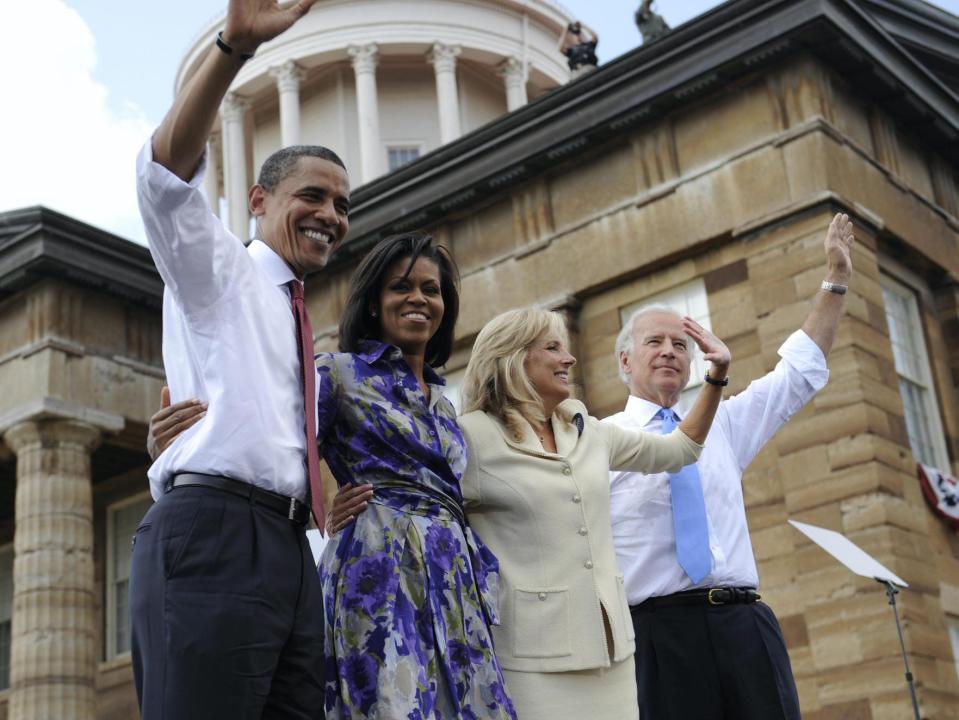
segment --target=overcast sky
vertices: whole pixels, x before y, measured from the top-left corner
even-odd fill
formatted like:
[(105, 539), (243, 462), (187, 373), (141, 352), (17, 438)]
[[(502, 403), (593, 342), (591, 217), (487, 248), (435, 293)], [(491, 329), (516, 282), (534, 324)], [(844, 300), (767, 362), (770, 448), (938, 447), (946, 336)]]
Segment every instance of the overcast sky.
[[(26, 0), (4, 7), (5, 32), (0, 47), (0, 67), (4, 68), (5, 107), (0, 116), (0, 212), (39, 203), (139, 242), (143, 236), (135, 200), (133, 173), (135, 153), (162, 117), (172, 99), (173, 78), (181, 58), (201, 29), (225, 8), (225, 0)], [(632, 17), (639, 0), (563, 0), (558, 3), (596, 30), (600, 38), (598, 54), (603, 63), (641, 44)], [(654, 6), (673, 28), (721, 3), (714, 0), (659, 0)], [(959, 0), (937, 0), (935, 4), (959, 15)]]

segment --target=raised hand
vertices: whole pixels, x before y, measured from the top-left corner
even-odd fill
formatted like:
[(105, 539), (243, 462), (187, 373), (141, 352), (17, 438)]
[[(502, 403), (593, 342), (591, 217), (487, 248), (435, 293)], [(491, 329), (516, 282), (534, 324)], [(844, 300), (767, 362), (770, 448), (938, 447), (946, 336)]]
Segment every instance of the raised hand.
[(329, 535), (334, 534), (348, 525), (354, 520), (356, 516), (366, 508), (369, 500), (373, 497), (373, 486), (368, 484), (353, 486), (348, 485), (339, 490), (334, 497), (331, 509), (326, 518), (326, 530)]
[(729, 349), (721, 340), (690, 317), (686, 316), (682, 320), (684, 329), (697, 345), (703, 353), (704, 359), (710, 362), (715, 370), (714, 377), (721, 379), (725, 377), (731, 361), (731, 355)]
[(151, 417), (147, 439), (147, 450), (152, 460), (156, 460), (169, 445), (183, 432), (205, 416), (207, 409), (207, 405), (194, 398), (171, 405), (169, 388), (164, 386), (161, 391), (161, 408)]
[(253, 52), (261, 44), (274, 38), (286, 30), (307, 13), (316, 0), (300, 0), (296, 2), (279, 3), (274, 0), (231, 0), (229, 4), (223, 36), (228, 45), (241, 52)]
[(848, 284), (852, 274), (851, 249), (854, 239), (854, 231), (853, 224), (848, 215), (840, 213), (835, 215), (827, 230), (824, 242), (824, 247), (827, 258), (827, 269), (826, 280), (833, 283)]

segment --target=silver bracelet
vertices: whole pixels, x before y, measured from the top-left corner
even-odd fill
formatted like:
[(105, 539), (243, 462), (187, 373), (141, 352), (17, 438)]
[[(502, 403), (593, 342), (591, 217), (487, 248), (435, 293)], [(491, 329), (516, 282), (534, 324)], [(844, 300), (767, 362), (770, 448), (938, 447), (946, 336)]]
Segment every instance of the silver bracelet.
[(841, 295), (847, 294), (848, 286), (846, 285), (829, 282), (824, 280), (821, 285), (821, 290)]

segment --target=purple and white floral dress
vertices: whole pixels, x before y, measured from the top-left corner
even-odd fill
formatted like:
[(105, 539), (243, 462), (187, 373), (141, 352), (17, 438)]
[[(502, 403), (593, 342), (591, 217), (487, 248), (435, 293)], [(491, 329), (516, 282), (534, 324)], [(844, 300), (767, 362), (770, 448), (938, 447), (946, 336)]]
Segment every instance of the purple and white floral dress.
[(495, 654), (489, 625), (496, 623), (497, 560), (465, 524), (459, 481), (466, 467), (466, 447), (451, 404), (442, 394), (444, 381), (427, 366), (424, 376), (431, 389), (429, 404), (398, 348), (366, 340), (358, 354), (321, 354), (316, 357), (319, 389), (318, 430), (322, 453), (339, 485), (372, 483), (375, 493), (366, 510), (326, 545), (319, 568), (325, 602), (327, 674), (326, 710), (328, 719), (376, 718), (380, 720), (516, 719)]

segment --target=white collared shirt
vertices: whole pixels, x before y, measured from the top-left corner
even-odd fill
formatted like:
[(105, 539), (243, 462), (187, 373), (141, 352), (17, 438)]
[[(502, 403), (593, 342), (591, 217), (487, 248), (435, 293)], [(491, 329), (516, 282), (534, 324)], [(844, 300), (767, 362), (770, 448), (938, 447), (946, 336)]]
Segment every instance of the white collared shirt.
[(209, 404), (206, 416), (177, 439), (149, 469), (152, 496), (158, 500), (168, 479), (177, 472), (193, 472), (226, 476), (304, 500), (307, 486), (303, 396), (295, 322), (287, 282), (296, 278), (287, 264), (268, 246), (256, 240), (247, 248), (223, 227), (200, 191), (206, 160), (188, 184), (152, 159), (152, 141), (148, 141), (137, 159), (137, 186), (140, 209), (153, 259), (165, 283), (163, 306), (163, 357), (172, 402), (195, 397)]
[[(828, 371), (822, 350), (800, 329), (787, 339), (778, 351), (782, 359), (769, 374), (752, 382), (743, 392), (721, 403), (697, 465), (705, 496), (713, 570), (698, 586), (758, 587), (758, 575), (748, 530), (742, 488), (742, 473), (768, 440), (828, 382)], [(667, 595), (696, 587), (677, 563), (668, 473), (648, 475), (630, 472), (611, 472), (611, 517), (617, 561), (624, 574), (628, 604), (637, 605), (649, 597)], [(662, 420), (655, 416), (661, 406), (630, 395), (625, 410), (602, 420), (627, 428), (639, 428), (659, 434)]]

